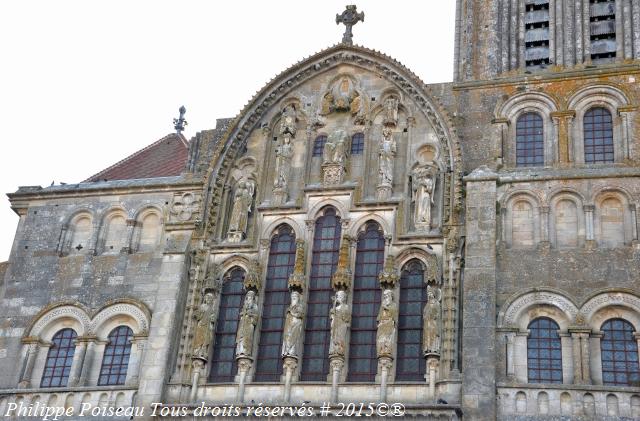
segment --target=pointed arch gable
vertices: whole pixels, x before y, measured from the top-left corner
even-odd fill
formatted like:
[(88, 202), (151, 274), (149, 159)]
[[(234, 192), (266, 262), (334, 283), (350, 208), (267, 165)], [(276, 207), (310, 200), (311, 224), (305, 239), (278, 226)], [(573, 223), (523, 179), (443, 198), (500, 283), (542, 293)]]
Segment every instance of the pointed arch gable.
[(207, 171), (208, 180), (206, 189), (211, 192), (207, 201), (207, 211), (208, 217), (205, 225), (207, 233), (214, 234), (220, 211), (212, 203), (220, 203), (229, 170), (245, 146), (249, 136), (268, 116), (269, 111), (279, 104), (282, 97), (286, 98), (292, 90), (319, 74), (346, 64), (375, 73), (392, 81), (405, 98), (413, 101), (417, 109), (422, 112), (433, 127), (443, 149), (442, 153), (447, 170), (454, 173), (453, 182), (448, 183), (451, 201), (445, 204), (445, 220), (452, 208), (459, 205), (460, 195), (454, 193), (461, 190), (461, 158), (459, 141), (447, 112), (431, 94), (428, 87), (415, 75), (400, 63), (378, 52), (357, 46), (340, 44), (325, 50), (296, 64), (271, 81), (253, 97), (238, 116), (230, 123), (226, 132), (217, 144), (212, 156), (212, 164)]

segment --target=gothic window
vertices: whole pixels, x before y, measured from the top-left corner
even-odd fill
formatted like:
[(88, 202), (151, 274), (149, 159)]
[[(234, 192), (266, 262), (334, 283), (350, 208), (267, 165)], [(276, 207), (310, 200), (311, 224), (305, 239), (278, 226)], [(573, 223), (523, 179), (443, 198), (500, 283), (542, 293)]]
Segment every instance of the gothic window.
[(550, 64), (549, 33), (549, 0), (525, 0), (525, 57), (526, 67), (529, 69), (543, 68)]
[(595, 63), (606, 63), (611, 62), (615, 59), (617, 47), (616, 38), (616, 9), (615, 0), (590, 0), (590, 30), (591, 52), (591, 60)]
[(377, 276), (383, 268), (385, 242), (383, 232), (379, 225), (374, 222), (367, 222), (364, 232), (358, 234), (353, 292), (353, 303), (349, 358), (349, 369), (347, 381), (352, 382), (374, 382), (377, 369), (376, 346), (377, 318), (381, 300), (381, 291)]
[(209, 382), (233, 382), (237, 370), (237, 366), (235, 358), (236, 335), (242, 299), (243, 287), (243, 283), (245, 276), (245, 271), (241, 268), (235, 267), (227, 273), (222, 288), (215, 333), (209, 378)]
[(601, 345), (602, 375), (604, 385), (623, 386), (636, 386), (640, 385), (640, 369), (638, 359), (638, 348), (637, 341), (634, 336), (635, 331), (632, 325), (627, 321), (620, 319), (610, 319), (603, 324), (601, 328), (603, 335), (600, 341)]
[(281, 348), (285, 314), (288, 304), (288, 278), (293, 271), (295, 260), (295, 234), (288, 225), (281, 225), (271, 240), (264, 295), (262, 320), (255, 377), (255, 381), (267, 381), (278, 382), (282, 373)]
[(301, 375), (301, 381), (325, 381), (329, 372), (329, 365), (328, 354), (330, 335), (330, 327), (329, 316), (332, 295), (331, 278), (336, 268), (338, 258), (341, 234), (341, 224), (334, 208), (329, 207), (324, 211), (322, 216), (316, 220), (315, 227), (312, 256), (310, 282), (306, 321), (304, 348)]
[(543, 134), (544, 126), (542, 117), (536, 113), (526, 113), (519, 117), (516, 124), (516, 166), (539, 166), (544, 165), (544, 136)]
[(357, 133), (352, 136), (351, 147), (351, 154), (354, 155), (358, 155), (363, 153), (364, 147), (364, 134), (362, 133)]
[(402, 270), (400, 282), (400, 294), (397, 349), (397, 358), (396, 381), (424, 381), (424, 376), (426, 372), (426, 363), (422, 351), (422, 325), (423, 321), (422, 312), (427, 300), (426, 289), (424, 283), (424, 270), (423, 265), (419, 260), (415, 259), (407, 263)]
[(315, 157), (319, 157), (323, 155), (323, 152), (324, 146), (327, 140), (327, 136), (323, 135), (319, 135), (315, 140), (313, 144), (313, 149), (312, 156)]
[(89, 243), (92, 235), (92, 222), (89, 216), (82, 215), (73, 222), (71, 227), (72, 231), (72, 235), (70, 243), (70, 247), (69, 254), (79, 254), (87, 252), (89, 247)]
[(601, 107), (597, 107), (591, 109), (584, 114), (584, 141), (585, 163), (614, 163), (613, 121), (611, 114), (607, 109)]
[(560, 337), (558, 332), (559, 328), (556, 322), (548, 318), (542, 317), (533, 320), (528, 326), (529, 332), (529, 336), (527, 340), (527, 355), (528, 377), (529, 383), (562, 383), (562, 366), (561, 343)]
[(41, 387), (66, 387), (67, 385), (74, 354), (75, 350), (75, 340), (78, 334), (72, 329), (66, 328), (57, 332), (51, 340), (52, 344), (48, 351), (43, 375), (41, 381)]
[(127, 326), (119, 326), (112, 330), (108, 336), (108, 342), (105, 348), (99, 378), (98, 385), (124, 385), (126, 380), (127, 370), (131, 352), (131, 344), (130, 342), (133, 337), (133, 331)]

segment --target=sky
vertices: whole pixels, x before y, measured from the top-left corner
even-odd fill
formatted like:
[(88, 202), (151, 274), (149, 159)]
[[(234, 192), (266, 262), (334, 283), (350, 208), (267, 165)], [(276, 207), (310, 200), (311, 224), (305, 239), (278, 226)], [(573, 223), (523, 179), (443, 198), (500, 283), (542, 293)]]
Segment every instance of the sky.
[[(272, 78), (300, 60), (340, 41), (345, 26), (335, 24), (335, 15), (342, 12), (350, 0), (252, 0), (216, 1), (194, 0), (92, 0), (22, 0), (0, 2), (0, 124), (2, 128), (2, 148), (0, 154), (0, 193), (15, 192), (19, 186), (75, 183), (83, 180), (173, 131), (172, 119), (178, 116), (178, 106), (185, 105), (188, 124), (184, 134), (189, 139), (199, 131), (215, 127), (216, 118), (234, 117), (256, 92)], [(401, 62), (427, 83), (452, 81), (455, 13), (455, 0), (361, 0), (356, 6), (365, 13), (365, 21), (354, 26), (354, 43), (383, 52)], [(18, 220), (5, 195), (0, 195), (0, 261), (8, 260)]]

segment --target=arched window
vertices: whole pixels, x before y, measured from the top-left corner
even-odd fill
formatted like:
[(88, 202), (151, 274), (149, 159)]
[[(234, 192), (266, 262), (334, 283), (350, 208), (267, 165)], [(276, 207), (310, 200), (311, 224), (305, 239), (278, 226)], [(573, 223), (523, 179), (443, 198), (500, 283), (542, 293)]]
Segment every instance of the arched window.
[(363, 153), (364, 147), (364, 134), (362, 133), (357, 133), (352, 136), (351, 145), (351, 154), (354, 155), (358, 155)]
[(549, 28), (550, 19), (549, 8), (549, 0), (525, 0), (525, 60), (527, 69), (534, 69), (543, 68), (550, 64), (550, 56), (549, 41), (550, 37)]
[(108, 336), (108, 342), (105, 348), (98, 384), (99, 385), (124, 385), (126, 379), (127, 371), (131, 350), (131, 344), (130, 342), (133, 337), (133, 331), (127, 326), (119, 326), (112, 330)]
[(587, 111), (584, 116), (584, 141), (585, 163), (610, 163), (614, 162), (613, 127), (613, 122), (611, 114), (607, 109), (600, 107), (596, 107)]
[(279, 381), (282, 374), (281, 347), (285, 313), (289, 303), (288, 284), (289, 275), (293, 272), (295, 260), (295, 234), (288, 225), (281, 225), (271, 240), (267, 271), (261, 328), (255, 377), (255, 381)]
[(383, 232), (379, 225), (375, 222), (367, 222), (364, 232), (358, 234), (356, 257), (353, 293), (353, 303), (349, 358), (349, 370), (346, 381), (355, 382), (374, 382), (377, 370), (376, 341), (377, 322), (376, 322), (381, 300), (381, 292), (378, 275), (383, 269), (385, 242)]
[(516, 125), (516, 166), (540, 166), (544, 165), (544, 126), (542, 117), (536, 113), (525, 113), (518, 118)]
[(304, 347), (301, 375), (301, 381), (325, 381), (329, 372), (329, 363), (328, 354), (330, 334), (329, 311), (330, 313), (332, 295), (331, 278), (336, 268), (339, 252), (341, 233), (341, 224), (334, 208), (329, 207), (324, 210), (323, 215), (316, 220), (313, 245), (309, 293), (306, 321)]
[(75, 340), (78, 334), (72, 329), (66, 328), (57, 332), (52, 339), (52, 344), (48, 351), (44, 370), (40, 387), (66, 387), (67, 385), (74, 354), (75, 350)]
[(400, 281), (400, 294), (397, 349), (397, 358), (396, 381), (425, 381), (426, 363), (422, 350), (422, 327), (423, 321), (422, 312), (427, 299), (426, 290), (424, 282), (424, 270), (423, 265), (419, 260), (415, 259), (407, 263), (402, 270)]
[(327, 136), (323, 135), (319, 135), (315, 140), (313, 145), (313, 149), (312, 156), (315, 157), (319, 157), (323, 155), (323, 152), (324, 146), (327, 140)]
[(160, 240), (162, 227), (160, 217), (155, 213), (149, 213), (143, 217), (141, 222), (139, 242), (138, 251), (143, 252), (147, 252), (155, 250)]
[(91, 218), (84, 215), (77, 218), (72, 224), (72, 236), (69, 245), (69, 254), (82, 254), (87, 252), (91, 238), (93, 228)]
[(600, 341), (601, 345), (602, 375), (604, 385), (633, 386), (637, 386), (640, 381), (640, 369), (638, 359), (638, 348), (637, 341), (634, 337), (635, 331), (632, 325), (628, 322), (622, 319), (610, 319), (605, 322), (601, 328), (603, 335)]
[(617, 45), (616, 40), (616, 9), (615, 0), (590, 0), (590, 30), (591, 52), (591, 60), (595, 63), (604, 63), (613, 62), (616, 56)]
[(234, 267), (226, 275), (222, 288), (215, 335), (213, 345), (213, 351), (211, 361), (211, 369), (209, 375), (209, 382), (233, 382), (237, 369), (235, 355), (236, 335), (241, 305), (245, 272), (242, 268)]
[(528, 326), (529, 332), (529, 336), (527, 340), (527, 353), (528, 379), (529, 383), (562, 383), (562, 366), (561, 343), (560, 337), (558, 332), (559, 328), (556, 322), (548, 318), (543, 317), (532, 320)]

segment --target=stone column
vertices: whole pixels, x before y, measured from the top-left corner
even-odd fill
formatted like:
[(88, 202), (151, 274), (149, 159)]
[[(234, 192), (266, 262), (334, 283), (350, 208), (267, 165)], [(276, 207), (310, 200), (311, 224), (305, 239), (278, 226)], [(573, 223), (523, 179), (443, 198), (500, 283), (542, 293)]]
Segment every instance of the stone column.
[(144, 351), (147, 338), (146, 336), (134, 336), (131, 341), (132, 353), (131, 351), (125, 384), (125, 385), (129, 386), (133, 386), (137, 385), (139, 380), (140, 364)]
[(82, 365), (77, 383), (77, 386), (87, 386), (90, 379), (91, 372), (90, 371), (93, 365), (95, 355), (96, 337), (85, 336), (83, 340), (86, 344), (86, 349), (84, 355), (84, 360)]
[(634, 204), (630, 204), (629, 207), (631, 219), (631, 227), (632, 241), (633, 245), (637, 245), (638, 241), (638, 231), (637, 216), (637, 212), (636, 205)]
[(507, 380), (511, 381), (515, 380), (516, 371), (515, 360), (515, 342), (516, 332), (505, 332), (506, 354), (506, 368)]
[(589, 336), (591, 332), (590, 328), (576, 327), (571, 327), (568, 330), (571, 335), (573, 348), (574, 383), (575, 384), (591, 384), (590, 367), (590, 363)]
[(245, 387), (247, 378), (252, 367), (252, 359), (247, 357), (247, 358), (237, 358), (238, 372), (238, 377), (239, 375), (238, 384), (237, 403), (244, 403)]
[(570, 133), (569, 135), (570, 120), (574, 118), (575, 114), (575, 111), (565, 111), (563, 112), (555, 112), (551, 113), (556, 131), (558, 143), (556, 152), (557, 154), (557, 159), (560, 164), (566, 164), (570, 162)]
[(288, 357), (284, 357), (285, 386), (284, 387), (284, 402), (286, 403), (290, 402), (290, 395), (293, 376), (297, 368), (298, 362), (297, 357)]
[(497, 152), (496, 160), (498, 165), (503, 165), (505, 161), (505, 155), (507, 152), (506, 146), (509, 139), (509, 120), (505, 118), (496, 118), (490, 122), (494, 125), (496, 140), (497, 144), (495, 149)]
[(635, 106), (622, 106), (617, 110), (622, 122), (620, 129), (621, 137), (621, 148), (622, 150), (617, 158), (622, 159), (622, 160), (631, 158), (631, 148), (633, 141), (631, 130), (635, 117), (635, 113), (639, 107)]
[(31, 381), (33, 374), (33, 370), (35, 363), (40, 347), (40, 343), (39, 338), (35, 337), (27, 337), (22, 340), (22, 342), (26, 347), (26, 354), (24, 360), (22, 372), (20, 377), (19, 388), (31, 388)]
[(437, 398), (436, 389), (436, 383), (439, 365), (440, 363), (440, 356), (436, 354), (432, 354), (427, 356), (427, 366), (429, 387), (428, 390), (428, 397), (431, 401), (436, 402), (436, 396)]
[(496, 365), (495, 357), (496, 335), (496, 232), (497, 223), (496, 218), (497, 174), (487, 167), (482, 165), (465, 178), (467, 192), (466, 211), (466, 256), (465, 279), (462, 293), (463, 305), (462, 364), (464, 368), (464, 377), (473, 381), (463, 381), (462, 392), (462, 408), (466, 418), (479, 421), (496, 419), (496, 391), (495, 387)]
[(331, 357), (330, 361), (332, 385), (331, 392), (331, 403), (338, 403), (338, 385), (344, 365), (344, 358), (340, 356)]
[(56, 250), (59, 256), (63, 256), (65, 253), (66, 245), (68, 241), (67, 237), (68, 233), (69, 225), (65, 223), (65, 224), (62, 225), (57, 250)]
[(585, 215), (586, 240), (586, 247), (589, 249), (594, 249), (596, 245), (595, 243), (594, 228), (594, 215), (595, 205), (584, 205), (583, 208)]
[(125, 245), (121, 251), (121, 252), (126, 253), (134, 253), (137, 249), (137, 244), (134, 244), (134, 239), (135, 227), (138, 225), (136, 219), (126, 219), (126, 240)]
[(541, 206), (539, 209), (541, 218), (541, 222), (540, 226), (541, 230), (540, 234), (541, 242), (542, 247), (550, 247), (549, 234), (549, 224), (550, 206)]
[(76, 338), (76, 345), (71, 368), (68, 380), (68, 387), (78, 386), (80, 381), (80, 377), (85, 360), (85, 356), (87, 348), (88, 339), (83, 337)]
[(378, 357), (378, 363), (381, 370), (380, 379), (380, 402), (386, 402), (387, 398), (387, 393), (388, 381), (391, 369), (393, 365), (393, 359), (389, 357)]

